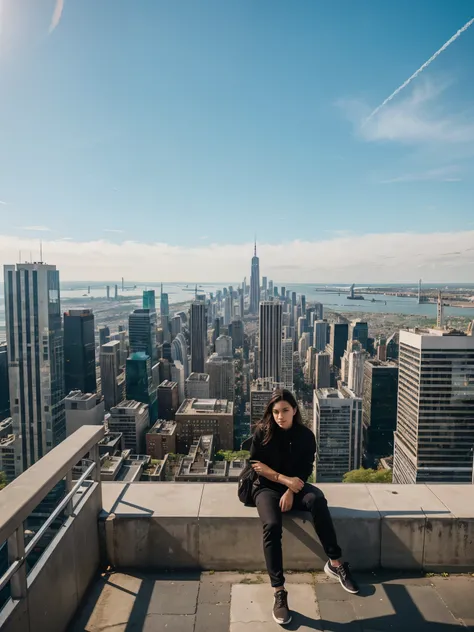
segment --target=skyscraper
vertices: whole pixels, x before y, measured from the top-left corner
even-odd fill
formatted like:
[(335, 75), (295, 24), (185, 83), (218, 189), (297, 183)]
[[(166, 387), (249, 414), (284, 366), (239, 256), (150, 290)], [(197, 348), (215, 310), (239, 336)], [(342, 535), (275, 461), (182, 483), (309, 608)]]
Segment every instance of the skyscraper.
[(349, 339), (352, 341), (356, 341), (360, 342), (363, 350), (367, 350), (368, 336), (368, 326), (367, 322), (358, 320), (351, 321)]
[(29, 467), (65, 438), (66, 432), (64, 407), (63, 336), (61, 321), (59, 273), (54, 265), (38, 263), (4, 266), (6, 328), (9, 371), (11, 409), (14, 434), (20, 436), (21, 455), (16, 462), (17, 475)]
[(143, 352), (137, 352), (131, 354), (126, 362), (126, 399), (140, 402), (147, 405), (150, 421), (153, 424), (158, 418), (158, 412), (157, 389), (153, 382), (152, 369), (150, 357)]
[(364, 366), (367, 355), (364, 351), (357, 350), (349, 353), (348, 377), (347, 382), (349, 388), (354, 392), (357, 397), (362, 397), (363, 392), (364, 374)]
[(120, 402), (121, 396), (118, 379), (120, 372), (120, 341), (113, 341), (102, 345), (100, 352), (100, 361), (101, 389), (105, 404), (106, 410), (109, 410)]
[(143, 292), (143, 296), (142, 303), (143, 309), (156, 310), (156, 302), (155, 291), (153, 290), (144, 290)]
[(220, 335), (216, 340), (215, 347), (218, 356), (223, 357), (232, 358), (233, 355), (232, 350), (233, 345), (232, 344), (232, 339), (230, 336)]
[(330, 388), (330, 353), (321, 352), (316, 354), (315, 363), (315, 374), (314, 378), (315, 382), (315, 389)]
[(293, 340), (290, 338), (284, 338), (281, 343), (282, 352), (281, 373), (281, 381), (284, 388), (293, 391), (294, 386), (293, 379), (294, 368), (293, 365)]
[(318, 320), (314, 322), (313, 345), (318, 352), (324, 352), (326, 348), (329, 327), (329, 323), (322, 320)]
[(229, 326), (229, 334), (232, 338), (232, 342), (233, 350), (237, 348), (242, 348), (244, 345), (244, 324), (242, 320), (233, 320)]
[(254, 251), (254, 255), (252, 259), (251, 268), (250, 296), (249, 314), (258, 314), (260, 298), (260, 286), (259, 263), (259, 259), (257, 256), (256, 245), (255, 241)]
[(164, 316), (169, 317), (169, 306), (168, 295), (167, 293), (163, 293), (163, 284), (161, 284), (160, 303), (160, 314), (162, 319), (163, 317)]
[(474, 338), (460, 332), (443, 329), (418, 329), (414, 331), (400, 331), (399, 380), (397, 423), (395, 434), (393, 480), (397, 483), (438, 482), (459, 482), (471, 483), (473, 478), (474, 410)]
[(100, 347), (110, 341), (110, 330), (108, 326), (103, 326), (99, 328), (99, 347)]
[(217, 353), (213, 353), (209, 358), (206, 364), (206, 372), (209, 376), (209, 397), (217, 399), (225, 399), (230, 401), (234, 401), (235, 379), (234, 364), (232, 360), (218, 355)]
[(341, 367), (341, 359), (347, 346), (348, 336), (348, 323), (332, 323), (330, 330), (330, 340), (331, 364), (340, 369)]
[(10, 397), (9, 388), (8, 365), (8, 355), (6, 343), (0, 343), (0, 421), (10, 417)]
[(349, 388), (341, 387), (340, 389), (326, 388), (316, 390), (314, 396), (314, 431), (316, 439), (316, 482), (341, 482), (345, 473), (361, 466), (362, 450), (362, 420), (361, 399), (356, 397)]
[(130, 353), (143, 352), (147, 354), (151, 359), (153, 363), (158, 359), (157, 340), (156, 311), (149, 309), (136, 309), (129, 317), (129, 339)]
[(323, 320), (323, 314), (324, 310), (323, 305), (322, 303), (316, 302), (314, 306), (315, 320)]
[(265, 301), (260, 303), (259, 318), (259, 377), (262, 378), (272, 377), (275, 382), (281, 382), (281, 363), (282, 357), (281, 353), (282, 337), (282, 304), (278, 301)]
[(95, 335), (94, 316), (91, 309), (75, 309), (64, 313), (64, 368), (65, 394), (78, 390), (84, 393), (95, 393), (97, 389), (96, 378), (95, 353)]
[(307, 352), (310, 346), (310, 336), (309, 332), (304, 332), (300, 338), (298, 344), (298, 349), (299, 357), (301, 365), (303, 365), (306, 359)]
[(365, 360), (364, 369), (364, 379), (362, 403), (363, 411), (363, 429), (364, 463), (365, 467), (376, 467), (377, 462), (380, 458), (393, 455), (394, 433), (396, 427), (397, 411), (398, 377), (399, 370), (397, 364), (390, 362), (381, 362), (375, 359)]
[(158, 386), (158, 404), (159, 418), (165, 420), (173, 420), (179, 407), (179, 386), (177, 382), (165, 380)]
[(143, 454), (146, 446), (146, 433), (150, 426), (148, 407), (144, 404), (131, 400), (125, 400), (111, 409), (108, 424), (110, 432), (121, 432), (123, 435), (124, 448), (129, 449), (135, 454)]
[(191, 304), (190, 313), (191, 322), (190, 326), (191, 336), (191, 372), (203, 373), (207, 356), (207, 323), (206, 306), (204, 301), (195, 301)]
[(230, 324), (232, 317), (232, 304), (233, 300), (231, 295), (227, 295), (224, 300), (224, 326), (228, 326)]

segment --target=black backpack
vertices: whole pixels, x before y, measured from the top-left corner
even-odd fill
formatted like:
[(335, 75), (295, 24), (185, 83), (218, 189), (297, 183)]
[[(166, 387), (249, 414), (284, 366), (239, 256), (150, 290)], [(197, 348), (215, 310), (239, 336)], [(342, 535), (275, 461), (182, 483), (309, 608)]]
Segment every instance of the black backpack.
[(251, 507), (255, 507), (255, 503), (253, 499), (253, 493), (255, 489), (260, 483), (258, 474), (253, 469), (249, 462), (242, 471), (238, 479), (238, 499), (246, 506)]

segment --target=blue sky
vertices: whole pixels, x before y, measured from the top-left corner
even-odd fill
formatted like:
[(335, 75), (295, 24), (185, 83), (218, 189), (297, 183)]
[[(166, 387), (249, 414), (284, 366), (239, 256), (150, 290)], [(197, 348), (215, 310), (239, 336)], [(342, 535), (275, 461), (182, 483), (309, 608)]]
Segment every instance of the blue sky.
[[(363, 120), (474, 15), (471, 0), (398, 0), (392, 3), (375, 0), (257, 0), (135, 0), (0, 0), (0, 202), (0, 263), (11, 263), (12, 252), (31, 249), (41, 236), (53, 262), (65, 269), (67, 278), (108, 278), (126, 262), (136, 280), (197, 278), (185, 272), (197, 256), (203, 281), (232, 280), (246, 276), (253, 233), (257, 234), (267, 274), (283, 281), (311, 281), (316, 271), (328, 281), (354, 269), (366, 280), (405, 281), (423, 275), (439, 281), (471, 279), (465, 268), (473, 264), (474, 228), (474, 24), (365, 126)], [(368, 275), (390, 248), (401, 260)], [(446, 247), (459, 254), (435, 262), (433, 252)], [(363, 258), (352, 253), (364, 244), (369, 253)], [(83, 259), (87, 252), (93, 262), (89, 269)], [(143, 271), (156, 264), (159, 274)], [(418, 244), (426, 244), (426, 251), (414, 252)]]

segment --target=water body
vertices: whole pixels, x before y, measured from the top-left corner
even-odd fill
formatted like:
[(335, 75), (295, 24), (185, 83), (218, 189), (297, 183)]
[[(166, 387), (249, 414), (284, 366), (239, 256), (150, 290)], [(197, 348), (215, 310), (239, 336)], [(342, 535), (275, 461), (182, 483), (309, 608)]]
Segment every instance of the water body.
[[(348, 311), (352, 312), (406, 314), (420, 315), (436, 318), (436, 304), (418, 304), (417, 299), (413, 298), (368, 294), (363, 301), (352, 301), (347, 299), (348, 291), (334, 292), (326, 292), (316, 291), (315, 284), (284, 284), (285, 289), (306, 296), (307, 302), (319, 302), (329, 309), (340, 312)], [(61, 297), (63, 301), (63, 308), (67, 309), (69, 299), (75, 299), (74, 304), (81, 299), (82, 306), (94, 308), (94, 302), (91, 298), (106, 298), (106, 283), (90, 283), (91, 290), (89, 295), (87, 282), (62, 282), (61, 287)], [(195, 283), (185, 283), (165, 283), (163, 289), (169, 296), (169, 303), (173, 304), (193, 300)], [(137, 306), (141, 305), (141, 295), (144, 289), (155, 290), (157, 302), (159, 308), (160, 283), (148, 284), (143, 283), (131, 284), (126, 283), (123, 292), (119, 283), (118, 290), (120, 296), (130, 297), (132, 302)], [(231, 283), (212, 284), (208, 283), (198, 284), (198, 292), (208, 295), (231, 285), (236, 289), (241, 285), (237, 282)], [(446, 315), (461, 316), (474, 319), (474, 303), (472, 308), (445, 308)], [(4, 328), (5, 321), (3, 287), (3, 282), (0, 286), (0, 328)], [(388, 291), (391, 287), (404, 288), (413, 288), (413, 285), (386, 284)], [(115, 283), (110, 283), (110, 294), (112, 298), (115, 290)], [(474, 285), (463, 284), (463, 287), (470, 287), (474, 296)], [(275, 284), (280, 289), (282, 284)], [(372, 287), (380, 287), (379, 283)], [(452, 283), (450, 287), (458, 287)], [(367, 284), (363, 287), (371, 287)]]

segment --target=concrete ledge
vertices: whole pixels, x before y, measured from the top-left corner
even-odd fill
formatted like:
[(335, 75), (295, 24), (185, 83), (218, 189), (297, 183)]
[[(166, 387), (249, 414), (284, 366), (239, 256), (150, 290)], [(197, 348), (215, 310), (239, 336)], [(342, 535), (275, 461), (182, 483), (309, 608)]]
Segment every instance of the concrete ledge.
[[(154, 568), (198, 568), (206, 570), (265, 570), (261, 525), (256, 509), (244, 507), (238, 500), (235, 483), (135, 483), (127, 484), (110, 482), (102, 484), (104, 504), (103, 519), (109, 517), (106, 523), (108, 559), (117, 568), (133, 567)], [(320, 484), (320, 488), (326, 495), (344, 557), (355, 570), (369, 570), (381, 567), (402, 570), (474, 570), (474, 487), (467, 485), (404, 485)], [(283, 517), (283, 547), (285, 568), (300, 571), (322, 570), (326, 557), (307, 514), (292, 512)]]

